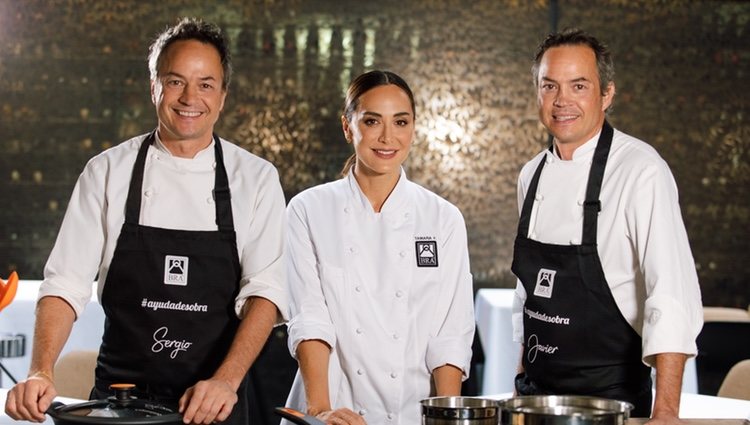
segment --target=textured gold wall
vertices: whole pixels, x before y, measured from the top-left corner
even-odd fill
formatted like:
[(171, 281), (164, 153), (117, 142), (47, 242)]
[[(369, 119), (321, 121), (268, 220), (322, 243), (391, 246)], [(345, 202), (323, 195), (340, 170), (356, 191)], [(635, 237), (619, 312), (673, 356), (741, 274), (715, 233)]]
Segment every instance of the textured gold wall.
[[(418, 137), (406, 167), (410, 177), (459, 205), (467, 220), (475, 286), (512, 286), (509, 267), (517, 217), (515, 183), (519, 168), (545, 145), (545, 131), (538, 122), (529, 68), (534, 47), (551, 28), (551, 12), (546, 1), (481, 0), (473, 1), (443, 0), (362, 2), (329, 0), (267, 1), (216, 1), (0, 0), (0, 178), (0, 276), (15, 268), (25, 278), (39, 278), (74, 183), (86, 160), (102, 150), (155, 125), (144, 58), (152, 35), (179, 16), (194, 15), (220, 23), (232, 37), (236, 72), (219, 133), (278, 165), (287, 198), (310, 186), (334, 179), (349, 151), (341, 136), (338, 117), (349, 78), (368, 68), (388, 68), (405, 76), (417, 96)], [(747, 306), (749, 214), (748, 103), (744, 93), (748, 79), (750, 3), (729, 1), (592, 1), (557, 1), (558, 27), (581, 26), (608, 42), (615, 54), (617, 94), (613, 125), (654, 145), (671, 165), (680, 189), (681, 203), (701, 280), (706, 304)]]

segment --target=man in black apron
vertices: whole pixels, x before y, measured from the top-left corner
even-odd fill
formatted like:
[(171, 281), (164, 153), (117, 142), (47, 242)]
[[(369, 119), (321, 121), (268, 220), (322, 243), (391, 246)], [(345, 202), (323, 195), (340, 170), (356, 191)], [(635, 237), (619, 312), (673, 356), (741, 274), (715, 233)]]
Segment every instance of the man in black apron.
[[(134, 395), (179, 407), (186, 423), (221, 423), (244, 425), (249, 423), (246, 377), (248, 369), (265, 342), (280, 310), (268, 298), (252, 295), (237, 307), (242, 270), (233, 215), (232, 196), (248, 195), (231, 193), (223, 143), (212, 131), (224, 104), (231, 71), (227, 42), (218, 27), (193, 19), (185, 19), (162, 33), (151, 47), (150, 64), (152, 96), (159, 122), (157, 130), (142, 138), (127, 186), (121, 181), (105, 183), (119, 194), (127, 187), (124, 218), (104, 281), (101, 301), (106, 319), (91, 398), (100, 399), (112, 395), (111, 384), (135, 383)], [(71, 328), (75, 310), (62, 298), (52, 296), (40, 298), (30, 378), (10, 391), (6, 409), (14, 419), (41, 420), (55, 392), (51, 376), (52, 366)], [(192, 180), (201, 183), (212, 177), (213, 189), (210, 193), (188, 194), (184, 198), (211, 196), (207, 204), (215, 204), (215, 230), (181, 230), (140, 224), (144, 216), (142, 209), (152, 194), (145, 188), (146, 174), (153, 181), (161, 176), (162, 186), (190, 192), (198, 190), (180, 183), (190, 171)], [(190, 169), (200, 153), (204, 159), (209, 148), (213, 150), (214, 170), (210, 178), (203, 168)], [(268, 190), (278, 192), (270, 211), (283, 216), (283, 195), (277, 179)], [(246, 153), (232, 146), (236, 165)], [(129, 155), (127, 141), (113, 158)], [(159, 168), (153, 161), (170, 161), (175, 166)], [(279, 259), (282, 238), (280, 221), (277, 243)], [(93, 198), (108, 196), (93, 190), (85, 195)], [(211, 223), (195, 220), (182, 220), (211, 228)], [(232, 176), (240, 175), (243, 170), (232, 170)], [(244, 218), (239, 228), (249, 228)], [(104, 210), (94, 215), (108, 216)], [(187, 209), (184, 214), (198, 214)]]
[[(534, 69), (541, 120), (551, 135), (551, 148), (533, 163), (534, 171), (523, 201), (511, 268), (525, 291), (525, 300), (521, 310), (523, 317), (523, 350), (520, 371), (515, 383), (519, 395), (552, 394), (570, 394), (596, 396), (626, 401), (635, 405), (631, 416), (648, 417), (652, 411), (652, 393), (651, 370), (642, 362), (642, 339), (621, 313), (605, 276), (597, 245), (599, 212), (604, 208), (618, 208), (612, 205), (602, 205), (600, 198), (614, 131), (604, 118), (614, 96), (613, 67), (609, 53), (596, 39), (580, 31), (567, 31), (548, 37), (540, 47)], [(593, 143), (598, 133), (582, 203), (583, 219), (580, 241), (567, 245), (539, 242), (545, 238), (529, 230), (538, 217), (533, 205), (541, 199), (536, 191), (550, 155), (570, 161), (575, 151), (587, 142)], [(653, 411), (655, 419), (670, 421), (677, 420), (685, 353), (658, 353), (656, 357), (657, 379), (656, 401)]]

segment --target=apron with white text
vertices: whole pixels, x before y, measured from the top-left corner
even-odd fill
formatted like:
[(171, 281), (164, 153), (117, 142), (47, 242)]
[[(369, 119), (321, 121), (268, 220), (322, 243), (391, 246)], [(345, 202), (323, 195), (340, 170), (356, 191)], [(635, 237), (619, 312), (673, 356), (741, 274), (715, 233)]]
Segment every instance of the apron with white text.
[[(109, 384), (124, 382), (137, 385), (134, 395), (169, 403), (177, 402), (187, 388), (198, 382), (211, 377), (227, 354), (239, 325), (234, 309), (234, 300), (239, 291), (240, 267), (233, 222), (228, 180), (219, 138), (214, 136), (216, 170), (214, 194), (218, 231), (175, 230), (139, 225), (143, 177), (148, 148), (154, 142), (154, 132), (142, 141), (133, 170), (126, 206), (125, 218), (102, 293), (102, 304), (106, 317), (104, 333), (96, 370), (96, 396), (110, 395)], [(226, 423), (247, 424), (247, 407), (246, 386), (244, 381), (238, 392), (239, 400)]]
[(530, 218), (540, 176), (547, 158), (543, 156), (530, 184), (523, 206), (514, 248), (512, 270), (524, 286), (527, 296), (523, 311), (524, 339), (523, 364), (525, 372), (516, 378), (516, 389), (520, 395), (547, 394), (570, 394), (595, 396), (626, 401), (634, 404), (635, 408), (630, 414), (635, 417), (649, 417), (651, 409), (651, 386), (650, 369), (641, 362), (641, 338), (623, 317), (614, 299), (605, 277), (597, 250), (597, 222), (601, 204), (599, 198), (605, 168), (613, 136), (613, 128), (605, 121), (593, 158), (588, 180), (584, 205), (582, 240), (581, 245), (559, 245), (542, 243), (528, 238)]

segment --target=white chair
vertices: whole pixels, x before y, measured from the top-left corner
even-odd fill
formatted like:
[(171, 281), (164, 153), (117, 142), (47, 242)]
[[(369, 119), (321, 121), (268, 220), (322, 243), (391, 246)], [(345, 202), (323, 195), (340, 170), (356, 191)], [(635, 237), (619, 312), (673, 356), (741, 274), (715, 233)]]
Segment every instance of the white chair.
[(78, 399), (87, 400), (94, 385), (94, 374), (98, 353), (97, 351), (89, 350), (77, 350), (69, 352), (61, 357), (54, 368), (55, 386), (59, 396)]
[(718, 397), (736, 398), (734, 399), (750, 400), (750, 358), (736, 363), (730, 370), (723, 381), (718, 393)]

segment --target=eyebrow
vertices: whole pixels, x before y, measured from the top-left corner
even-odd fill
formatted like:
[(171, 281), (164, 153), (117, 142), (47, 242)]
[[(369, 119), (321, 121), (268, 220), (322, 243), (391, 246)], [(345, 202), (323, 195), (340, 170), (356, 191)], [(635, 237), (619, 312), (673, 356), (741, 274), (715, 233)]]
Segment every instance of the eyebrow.
[[(590, 80), (584, 77), (580, 77), (569, 81), (567, 81), (571, 83), (586, 82), (590, 82)], [(542, 77), (541, 79), (545, 81), (556, 83), (560, 83), (558, 81), (548, 77)]]
[[(365, 111), (364, 110), (363, 115), (375, 116), (376, 117), (382, 118), (383, 115), (379, 113), (370, 111)], [(409, 116), (412, 114), (408, 112), (400, 112), (393, 115), (393, 116), (397, 117), (404, 116)]]
[[(183, 79), (187, 80), (187, 77), (175, 72), (168, 72), (164, 74), (163, 73), (162, 77), (167, 77), (172, 76)], [(198, 79), (201, 81), (218, 81), (215, 77), (211, 76), (205, 76), (207, 77), (202, 77)]]

